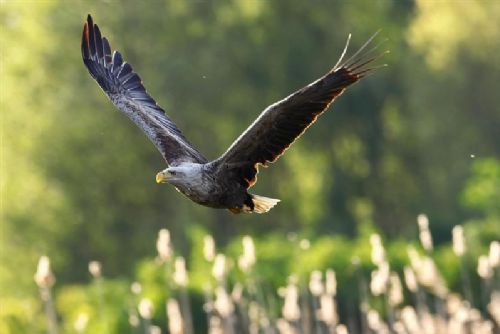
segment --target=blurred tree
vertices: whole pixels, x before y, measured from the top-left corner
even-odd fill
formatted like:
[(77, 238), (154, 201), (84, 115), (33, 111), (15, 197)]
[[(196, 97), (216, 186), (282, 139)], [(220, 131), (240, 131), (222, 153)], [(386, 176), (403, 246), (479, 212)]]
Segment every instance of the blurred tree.
[(483, 215), (494, 217), (500, 219), (500, 160), (493, 158), (484, 158), (476, 161), (475, 162), (472, 167), (472, 174), (466, 184), (466, 186), (462, 195), (462, 200), (465, 206), (481, 211)]

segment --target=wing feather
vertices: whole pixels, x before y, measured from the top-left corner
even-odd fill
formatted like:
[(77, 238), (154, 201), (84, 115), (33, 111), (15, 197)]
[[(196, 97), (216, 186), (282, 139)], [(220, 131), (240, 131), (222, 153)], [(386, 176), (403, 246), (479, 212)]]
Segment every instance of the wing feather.
[(82, 55), (83, 61), (92, 76), (108, 96), (114, 105), (128, 116), (136, 125), (140, 127), (160, 152), (169, 165), (174, 166), (184, 162), (206, 163), (207, 159), (186, 139), (176, 125), (166, 116), (164, 111), (147, 92), (139, 75), (134, 72), (130, 64), (124, 61), (118, 50), (111, 54), (111, 48), (107, 39), (101, 36), (99, 28), (89, 15), (84, 26), (82, 41)]
[(290, 95), (284, 99), (273, 104), (266, 108), (259, 116), (233, 143), (228, 149), (216, 162), (220, 166), (224, 166), (224, 170), (232, 170), (243, 186), (250, 187), (255, 183), (259, 165), (265, 166), (277, 160), (286, 150), (329, 106), (348, 87), (367, 75), (373, 69), (365, 67), (379, 56), (372, 57), (374, 48), (363, 54), (362, 52), (370, 43), (376, 35), (375, 33), (349, 60), (339, 66), (347, 49), (349, 38), (340, 60), (332, 70), (319, 79)]

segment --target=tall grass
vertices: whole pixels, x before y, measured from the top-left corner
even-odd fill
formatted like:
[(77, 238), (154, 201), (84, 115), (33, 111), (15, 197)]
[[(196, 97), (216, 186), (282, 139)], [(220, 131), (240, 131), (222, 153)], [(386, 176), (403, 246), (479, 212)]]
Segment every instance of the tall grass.
[[(208, 235), (203, 239), (203, 256), (207, 265), (211, 265), (211, 273), (205, 279), (203, 311), (206, 317), (206, 325), (193, 324), (192, 307), (188, 292), (189, 275), (184, 258), (176, 255), (171, 242), (169, 230), (163, 229), (159, 232), (156, 244), (158, 254), (156, 264), (164, 268), (166, 277), (165, 287), (170, 293), (162, 309), (155, 310), (151, 301), (141, 297), (142, 287), (138, 282), (132, 284), (131, 291), (137, 298), (137, 305), (129, 310), (129, 323), (133, 333), (158, 334), (166, 331), (173, 334), (191, 334), (199, 331), (194, 328), (206, 327), (211, 334), (256, 333), (280, 333), (284, 334), (307, 333), (332, 333), (339, 334), (356, 333), (439, 334), (443, 333), (456, 334), (466, 333), (483, 334), (500, 332), (500, 242), (494, 241), (490, 244), (489, 253), (481, 255), (477, 261), (477, 273), (481, 286), (481, 296), (473, 297), (470, 275), (464, 261), (468, 243), (460, 225), (453, 229), (453, 249), (461, 264), (461, 293), (451, 292), (432, 257), (434, 249), (426, 215), (419, 215), (418, 220), (420, 242), (424, 251), (419, 253), (413, 246), (400, 250), (408, 254), (408, 263), (400, 273), (392, 269), (387, 258), (382, 238), (377, 233), (370, 236), (371, 256), (374, 268), (368, 276), (360, 269), (354, 271), (351, 279), (357, 281), (358, 291), (358, 306), (340, 312), (336, 292), (343, 287), (337, 285), (336, 272), (332, 269), (311, 272), (307, 283), (291, 274), (278, 291), (270, 292), (262, 284), (267, 278), (258, 276), (254, 269), (258, 260), (253, 239), (248, 236), (242, 237), (242, 254), (234, 260), (216, 250), (214, 239)], [(45, 307), (49, 334), (58, 334), (57, 320), (51, 293), (55, 279), (50, 269), (50, 263), (48, 257), (41, 257), (35, 280), (41, 290), (41, 297)], [(101, 268), (99, 262), (91, 262), (88, 268), (101, 292)], [(85, 333), (89, 318), (82, 313), (75, 322), (75, 330), (79, 333)], [(153, 323), (155, 312), (166, 312), (167, 323)], [(107, 313), (101, 301), (99, 313), (103, 318)], [(354, 268), (359, 268), (359, 260), (355, 257), (352, 261)], [(237, 270), (240, 274), (234, 277), (230, 275)]]

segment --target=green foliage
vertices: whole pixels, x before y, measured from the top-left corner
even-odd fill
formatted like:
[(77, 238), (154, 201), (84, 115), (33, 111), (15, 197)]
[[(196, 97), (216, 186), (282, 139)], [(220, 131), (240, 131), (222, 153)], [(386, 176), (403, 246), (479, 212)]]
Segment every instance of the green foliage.
[(500, 201), (498, 200), (500, 197), (500, 160), (493, 158), (487, 158), (483, 159), (479, 159), (472, 165), (472, 176), (467, 182), (462, 198), (465, 205), (471, 208), (477, 209), (486, 214), (500, 218)]
[(77, 333), (75, 326), (79, 316), (83, 314), (88, 318), (86, 329), (88, 332), (101, 333), (120, 333), (131, 332), (128, 323), (128, 315), (130, 309), (135, 309), (136, 305), (136, 301), (130, 292), (128, 282), (121, 280), (105, 280), (99, 278), (86, 285), (75, 285), (62, 287), (58, 292), (56, 306), (60, 313), (62, 321), (61, 326), (64, 333)]
[(42, 333), (46, 326), (45, 318), (38, 311), (41, 306), (39, 300), (33, 296), (28, 298), (2, 297), (0, 312), (0, 331), (3, 333)]
[[(265, 298), (270, 315), (279, 316), (283, 302), (275, 294), (285, 284), (290, 275), (298, 278), (299, 285), (304, 289), (308, 286), (311, 272), (335, 269), (338, 287), (336, 300), (339, 306), (360, 303), (362, 299), (360, 292), (361, 276), (368, 283), (371, 271), (375, 269), (371, 259), (371, 249), (368, 235), (362, 235), (353, 240), (340, 236), (324, 236), (317, 239), (310, 245), (298, 235), (290, 235), (285, 238), (275, 235), (270, 235), (255, 242), (257, 263), (250, 272), (245, 273), (236, 265), (243, 251), (240, 238), (235, 238), (228, 246), (218, 249), (219, 254), (226, 254), (228, 263), (228, 289), (238, 283), (255, 285)], [(57, 296), (56, 305), (61, 320), (60, 327), (67, 333), (76, 333), (75, 324), (82, 313), (88, 318), (86, 332), (133, 333), (134, 329), (129, 324), (130, 315), (137, 315), (137, 306), (142, 298), (147, 298), (153, 302), (155, 312), (151, 323), (164, 327), (167, 322), (165, 311), (165, 301), (169, 298), (179, 298), (179, 288), (173, 281), (173, 256), (164, 263), (157, 258), (145, 258), (137, 264), (134, 275), (130, 280), (96, 278), (87, 284), (61, 286), (56, 291)], [(200, 241), (194, 244), (188, 264), (189, 276), (189, 292), (195, 327), (199, 330), (205, 327), (206, 315), (202, 310), (207, 287), (218, 285), (212, 275), (213, 264), (203, 259), (201, 244), (202, 230), (196, 228), (192, 234)], [(4, 332), (31, 331), (36, 333), (43, 331), (45, 324), (41, 305), (33, 299), (6, 299), (0, 323)], [(475, 272), (478, 255), (488, 253), (487, 240), (500, 240), (500, 231), (490, 230), (483, 224), (467, 224), (465, 232), (468, 250), (463, 264), (472, 281), (472, 291), (477, 304), (481, 296), (480, 281)], [(449, 244), (440, 246), (428, 255), (432, 257), (447, 286), (456, 292), (463, 293), (463, 283), (460, 274), (460, 262)], [(418, 249), (421, 255), (425, 254), (418, 244), (399, 239), (383, 241), (391, 270), (398, 273), (402, 279), (403, 267), (409, 265), (407, 249), (410, 245)], [(370, 296), (370, 303), (373, 308), (386, 313), (384, 297)], [(479, 241), (475, 227), (486, 232), (489, 237)], [(132, 282), (139, 283), (141, 288), (134, 293), (130, 288)], [(342, 314), (353, 310), (340, 308)]]

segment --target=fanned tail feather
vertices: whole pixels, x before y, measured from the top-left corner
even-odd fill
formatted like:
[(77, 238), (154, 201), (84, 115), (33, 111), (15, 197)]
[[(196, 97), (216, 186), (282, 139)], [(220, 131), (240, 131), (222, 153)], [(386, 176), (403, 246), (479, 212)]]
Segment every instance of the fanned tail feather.
[(265, 213), (267, 212), (275, 206), (280, 200), (252, 194), (253, 195), (251, 195), (254, 206), (254, 208), (252, 212), (261, 213)]

